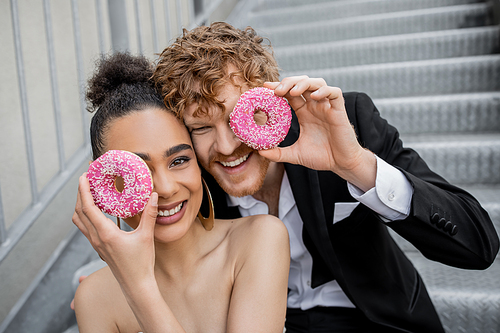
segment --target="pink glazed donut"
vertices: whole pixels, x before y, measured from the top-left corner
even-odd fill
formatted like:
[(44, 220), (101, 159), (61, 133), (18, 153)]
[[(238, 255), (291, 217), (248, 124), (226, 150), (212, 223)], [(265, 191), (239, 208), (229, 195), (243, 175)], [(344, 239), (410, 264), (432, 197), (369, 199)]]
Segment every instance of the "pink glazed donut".
[[(131, 217), (142, 211), (146, 205), (151, 195), (153, 188), (153, 183), (151, 174), (149, 169), (145, 162), (138, 156), (130, 152), (118, 150), (110, 150), (95, 160), (89, 167), (87, 175), (90, 185), (90, 189), (96, 206), (106, 213), (116, 217), (125, 218)], [(117, 177), (122, 177), (124, 181), (124, 189), (120, 193), (116, 188), (115, 182)]]
[[(261, 87), (257, 87), (249, 90), (242, 94), (230, 116), (230, 127), (238, 138), (244, 143), (253, 149), (260, 150), (274, 148), (285, 138), (291, 125), (291, 109), (286, 99), (275, 95), (273, 90)], [(267, 115), (267, 120), (265, 124), (260, 126), (255, 123), (254, 114), (258, 109)]]

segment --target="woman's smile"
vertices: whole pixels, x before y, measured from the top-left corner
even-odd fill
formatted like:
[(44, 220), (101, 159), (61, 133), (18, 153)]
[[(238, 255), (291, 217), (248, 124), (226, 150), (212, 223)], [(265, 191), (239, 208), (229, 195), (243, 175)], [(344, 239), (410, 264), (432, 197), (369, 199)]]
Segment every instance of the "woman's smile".
[(185, 213), (187, 205), (186, 206), (187, 200), (182, 202), (173, 208), (169, 209), (163, 208), (160, 205), (158, 209), (158, 214), (156, 219), (156, 223), (162, 225), (167, 225), (175, 223), (182, 219)]

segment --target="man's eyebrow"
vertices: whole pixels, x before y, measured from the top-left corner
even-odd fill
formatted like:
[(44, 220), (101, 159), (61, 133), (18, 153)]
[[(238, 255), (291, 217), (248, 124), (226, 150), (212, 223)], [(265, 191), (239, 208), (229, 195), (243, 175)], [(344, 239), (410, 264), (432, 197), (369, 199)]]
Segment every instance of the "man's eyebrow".
[(184, 121), (184, 124), (186, 127), (191, 126), (203, 126), (207, 123), (206, 122), (196, 119), (195, 120), (189, 121)]
[[(165, 157), (169, 157), (177, 153), (185, 150), (189, 150), (193, 151), (193, 148), (188, 144), (181, 144), (174, 146), (165, 151), (164, 156)], [(145, 161), (151, 161), (151, 158), (149, 154), (145, 153), (134, 152), (134, 153)]]

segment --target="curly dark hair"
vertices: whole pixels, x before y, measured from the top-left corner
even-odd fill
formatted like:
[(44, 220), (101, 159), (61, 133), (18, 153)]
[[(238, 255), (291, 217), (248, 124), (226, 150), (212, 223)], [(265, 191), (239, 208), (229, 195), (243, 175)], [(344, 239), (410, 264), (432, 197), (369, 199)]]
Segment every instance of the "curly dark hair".
[(151, 77), (153, 73), (152, 64), (144, 56), (133, 56), (127, 53), (117, 53), (100, 59), (97, 63), (97, 67), (93, 77), (89, 79), (86, 97), (88, 102), (87, 111), (96, 112), (92, 118), (90, 129), (92, 151), (94, 160), (104, 153), (105, 133), (112, 120), (125, 116), (131, 113), (150, 108), (166, 109), (160, 94), (155, 88)]
[[(279, 77), (278, 67), (273, 55), (270, 44), (264, 44), (264, 38), (260, 37), (251, 27), (241, 30), (223, 22), (216, 22), (208, 26), (201, 26), (189, 31), (183, 29), (183, 35), (179, 37), (161, 53), (153, 76), (156, 86), (162, 95), (165, 105), (175, 113), (178, 117), (182, 117), (185, 108), (193, 103), (197, 103), (198, 107), (194, 115), (207, 112), (206, 108), (214, 105), (225, 111), (223, 101), (216, 99), (221, 87), (228, 82), (236, 85), (234, 78), (241, 77), (250, 88), (261, 86), (267, 81), (277, 81)], [(228, 65), (233, 65), (237, 70), (228, 76)]]

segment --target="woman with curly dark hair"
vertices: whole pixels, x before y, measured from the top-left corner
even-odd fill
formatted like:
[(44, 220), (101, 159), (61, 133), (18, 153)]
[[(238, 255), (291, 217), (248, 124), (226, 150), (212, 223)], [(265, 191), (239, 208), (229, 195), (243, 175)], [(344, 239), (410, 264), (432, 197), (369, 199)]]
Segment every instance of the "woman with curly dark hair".
[(85, 235), (108, 266), (92, 274), (81, 283), (75, 297), (75, 309), (80, 332), (282, 332), (285, 318), (289, 261), (288, 233), (282, 222), (268, 214), (229, 220), (215, 220), (213, 229), (206, 228), (201, 217), (197, 217), (203, 198), (202, 178), (190, 137), (181, 120), (165, 107), (161, 98), (151, 83), (152, 70), (147, 59), (126, 54), (117, 54), (101, 61), (94, 76), (90, 81), (87, 96), (91, 111), (95, 111), (91, 125), (91, 140), (94, 160), (109, 150), (132, 151), (142, 157), (152, 172), (154, 191), (144, 211), (124, 221), (134, 229), (131, 233), (122, 231), (94, 205), (86, 174), (80, 177), (78, 197), (73, 221)]

